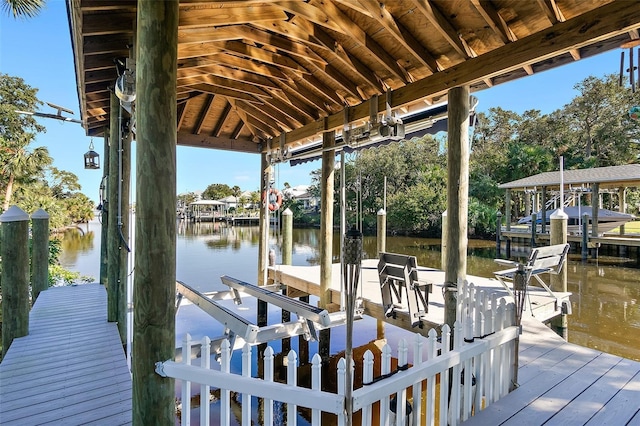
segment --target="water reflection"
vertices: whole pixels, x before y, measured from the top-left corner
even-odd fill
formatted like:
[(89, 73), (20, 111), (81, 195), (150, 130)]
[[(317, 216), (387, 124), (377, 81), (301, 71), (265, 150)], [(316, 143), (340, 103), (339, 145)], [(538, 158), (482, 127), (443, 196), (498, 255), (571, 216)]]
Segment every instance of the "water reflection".
[[(591, 262), (583, 265), (574, 254), (568, 264), (568, 290), (573, 293), (571, 298), (573, 313), (569, 317), (569, 341), (578, 344), (640, 361), (640, 282), (638, 269)], [(258, 227), (232, 227), (222, 223), (189, 223), (185, 221), (177, 223), (177, 278), (202, 291), (226, 290), (218, 277), (226, 274), (248, 282), (256, 282), (259, 233)], [(100, 226), (97, 222), (91, 224), (84, 236), (75, 231), (64, 235), (62, 264), (69, 269), (79, 271), (85, 275), (99, 276)], [(387, 240), (387, 251), (415, 255), (422, 266), (441, 268), (440, 240), (436, 239), (390, 236)], [(317, 265), (319, 258), (319, 229), (294, 229), (292, 264), (297, 265)], [(493, 261), (495, 254), (495, 242), (471, 240), (467, 268), (469, 275), (493, 278), (493, 272), (499, 269)], [(188, 330), (196, 339), (204, 335), (219, 336), (223, 327), (205, 314), (186, 307), (188, 315), (178, 318), (177, 336)], [(365, 257), (372, 258), (376, 256), (376, 237), (365, 237), (363, 243)], [(269, 246), (276, 251), (277, 262), (280, 262), (281, 235), (273, 230)], [(334, 236), (334, 261), (339, 261), (339, 235)], [(247, 314), (255, 311), (255, 306), (248, 305)]]

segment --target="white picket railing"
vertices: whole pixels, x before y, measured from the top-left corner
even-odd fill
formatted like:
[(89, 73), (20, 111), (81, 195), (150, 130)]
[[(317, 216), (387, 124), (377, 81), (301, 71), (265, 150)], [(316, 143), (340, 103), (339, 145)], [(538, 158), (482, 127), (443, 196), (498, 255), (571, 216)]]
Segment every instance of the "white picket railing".
[[(396, 355), (398, 368), (391, 372), (392, 349), (388, 344), (383, 347), (380, 361), (382, 378), (374, 379), (374, 354), (370, 351), (365, 352), (362, 367), (363, 386), (353, 391), (353, 412), (361, 411), (362, 425), (371, 425), (374, 418), (380, 418), (380, 424), (418, 425), (421, 418), (426, 418), (428, 425), (447, 425), (455, 425), (508, 393), (513, 375), (514, 361), (514, 342), (520, 329), (513, 325), (513, 304), (507, 305), (502, 298), (498, 304), (496, 297), (476, 292), (474, 286), (464, 283), (459, 288), (458, 315), (452, 339), (450, 327), (443, 325), (440, 340), (435, 330), (430, 330), (427, 337), (416, 334), (413, 340), (413, 365), (408, 364), (409, 345), (404, 339), (399, 342)], [(210, 369), (208, 364), (210, 341), (206, 336), (202, 342), (202, 366), (193, 366), (189, 357), (183, 357), (183, 363), (168, 361), (156, 365), (157, 374), (182, 381), (182, 399), (181, 420), (183, 425), (190, 424), (191, 383), (200, 384), (200, 424), (209, 424), (210, 388), (220, 388), (220, 424), (229, 425), (231, 420), (231, 392), (241, 395), (241, 425), (252, 425), (252, 412), (259, 410), (262, 424), (269, 425), (274, 424), (274, 401), (282, 402), (286, 408), (287, 425), (296, 425), (298, 406), (311, 410), (311, 425), (321, 425), (321, 412), (336, 414), (339, 425), (344, 423), (346, 361), (342, 359), (338, 362), (337, 379), (337, 393), (321, 391), (321, 357), (317, 354), (312, 358), (311, 389), (297, 386), (297, 355), (293, 350), (287, 354), (287, 383), (274, 382), (274, 355), (271, 346), (264, 351), (262, 378), (252, 377), (258, 371), (251, 364), (251, 346), (245, 345), (242, 350), (242, 374), (230, 373), (231, 350), (227, 341), (223, 341), (220, 359), (220, 371)], [(188, 335), (184, 338), (182, 353), (189, 354), (193, 343)], [(262, 403), (253, 411), (252, 397), (262, 398)], [(389, 408), (393, 398), (397, 413), (392, 414)], [(436, 407), (437, 382), (439, 382), (439, 406)], [(406, 396), (409, 392), (414, 396), (410, 401)]]

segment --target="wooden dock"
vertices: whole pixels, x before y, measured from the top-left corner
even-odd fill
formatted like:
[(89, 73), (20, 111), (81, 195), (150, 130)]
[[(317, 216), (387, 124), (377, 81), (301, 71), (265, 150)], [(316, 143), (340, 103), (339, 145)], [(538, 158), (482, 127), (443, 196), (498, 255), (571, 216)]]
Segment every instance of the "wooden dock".
[(488, 425), (640, 425), (640, 363), (566, 342), (543, 324), (526, 316), (523, 321), (523, 333), (520, 338), (518, 388), (462, 424), (465, 426)]
[[(431, 327), (439, 329), (444, 322), (444, 301), (442, 290), (445, 272), (440, 270), (419, 265), (418, 272), (419, 279), (433, 284), (433, 291), (429, 296), (429, 309), (422, 328), (411, 328), (408, 314), (399, 312), (396, 318), (386, 318), (382, 301), (377, 269), (377, 259), (365, 259), (362, 264), (361, 277), (362, 281), (361, 288), (358, 292), (358, 296), (362, 295), (365, 314), (375, 318), (384, 318), (385, 322), (426, 335)], [(319, 296), (320, 266), (301, 266), (275, 265), (268, 270), (268, 277), (273, 281), (288, 286), (287, 294), (292, 297), (308, 294)], [(531, 306), (527, 303), (525, 315), (533, 310), (534, 317), (543, 322), (559, 315), (562, 303), (557, 300), (568, 300), (570, 293), (556, 292), (557, 299), (550, 296), (541, 287), (529, 286)], [(507, 297), (508, 293), (497, 280), (474, 276), (468, 276), (468, 281), (474, 284), (478, 289), (490, 293), (497, 293), (498, 297)], [(332, 272), (331, 297), (332, 304), (339, 307), (341, 294), (340, 289), (340, 264), (333, 264)], [(505, 269), (496, 264), (496, 270)]]
[(0, 365), (0, 422), (3, 426), (18, 425), (61, 424), (68, 425), (119, 425), (132, 424), (132, 381), (116, 324), (107, 322), (106, 313), (106, 291), (99, 283), (85, 285), (50, 288), (40, 294), (30, 314), (29, 335), (14, 340)]

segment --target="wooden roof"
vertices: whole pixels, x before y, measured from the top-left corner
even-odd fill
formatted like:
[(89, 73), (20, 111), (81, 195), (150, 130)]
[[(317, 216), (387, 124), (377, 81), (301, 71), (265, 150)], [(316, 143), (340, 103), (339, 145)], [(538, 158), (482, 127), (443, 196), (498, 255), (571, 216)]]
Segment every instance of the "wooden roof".
[[(630, 164), (626, 165), (583, 169), (565, 170), (563, 174), (563, 181), (565, 186), (578, 186), (589, 185), (595, 183), (599, 183), (601, 189), (640, 186), (640, 164)], [(560, 188), (560, 171), (542, 173), (499, 185), (499, 188), (505, 189), (522, 190), (546, 187), (555, 188)]]
[[(449, 88), (467, 84), (475, 91), (607, 51), (639, 37), (640, 9), (635, 0), (373, 0), (247, 0), (225, 1), (181, 0), (178, 36), (178, 144), (250, 152), (300, 147), (314, 140), (322, 131), (342, 129), (346, 120), (357, 125), (370, 116), (370, 104), (382, 114), (387, 102), (393, 110), (403, 114), (445, 100)], [(101, 135), (110, 120), (109, 86), (113, 87), (117, 74), (114, 59), (127, 57), (135, 38), (136, 0), (68, 0), (80, 109), (87, 135)]]

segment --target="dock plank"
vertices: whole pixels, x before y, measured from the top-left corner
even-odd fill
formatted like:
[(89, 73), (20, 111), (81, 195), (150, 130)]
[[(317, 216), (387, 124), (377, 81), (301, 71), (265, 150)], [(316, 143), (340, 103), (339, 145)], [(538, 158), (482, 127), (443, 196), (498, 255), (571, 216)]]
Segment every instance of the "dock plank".
[(21, 425), (60, 424), (71, 425), (92, 424), (131, 424), (131, 378), (116, 324), (106, 322), (106, 292), (103, 286), (96, 283), (76, 286), (51, 288), (41, 293), (30, 314), (29, 335), (14, 340), (0, 365), (0, 425)]

